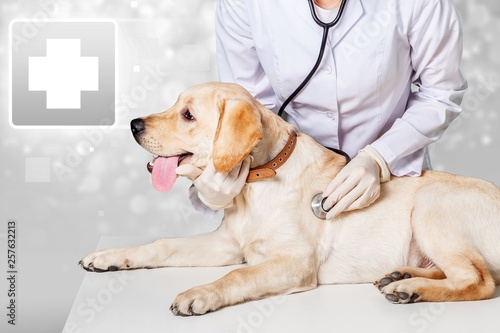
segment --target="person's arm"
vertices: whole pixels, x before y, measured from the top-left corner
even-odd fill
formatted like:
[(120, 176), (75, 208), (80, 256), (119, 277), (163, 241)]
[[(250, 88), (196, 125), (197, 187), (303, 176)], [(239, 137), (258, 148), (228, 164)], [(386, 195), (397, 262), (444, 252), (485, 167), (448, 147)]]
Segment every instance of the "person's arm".
[(423, 155), (423, 148), (436, 141), (461, 111), (460, 105), (467, 86), (466, 82), (459, 69), (462, 53), (462, 33), (460, 17), (450, 0), (423, 0), (414, 2), (415, 7), (412, 23), (408, 32), (408, 39), (411, 46), (411, 60), (413, 68), (413, 74), (412, 81), (420, 90), (411, 94), (407, 105), (407, 109), (403, 116), (395, 122), (391, 129), (371, 145), (383, 156), (390, 168), (393, 175), (400, 176), (405, 175), (416, 176), (420, 174), (422, 169), (422, 159), (415, 155)]
[(214, 210), (208, 207), (202, 202), (198, 196), (198, 190), (193, 183), (189, 188), (188, 192), (188, 196), (190, 201), (192, 205), (198, 213), (199, 212), (204, 217), (211, 220), (215, 218), (218, 212), (218, 210)]
[(466, 82), (459, 69), (462, 52), (462, 34), (460, 18), (450, 0), (416, 0), (412, 24), (408, 33), (408, 39), (411, 46), (411, 60), (413, 68), (412, 82), (419, 88), (418, 92), (412, 93), (409, 99), (406, 112), (385, 134), (359, 153), (337, 176), (329, 185), (323, 195), (326, 199), (323, 207), (330, 210), (327, 219), (333, 218), (342, 212), (367, 207), (377, 199), (380, 193), (380, 183), (388, 179), (382, 176), (386, 167), (394, 176), (419, 176), (422, 170), (424, 148), (437, 140), (461, 111), (460, 105), (467, 86)]
[(220, 81), (240, 84), (242, 86), (263, 105), (267, 108), (277, 112), (279, 105), (269, 80), (261, 65), (253, 39), (246, 1), (238, 0), (218, 0), (216, 12), (216, 52)]

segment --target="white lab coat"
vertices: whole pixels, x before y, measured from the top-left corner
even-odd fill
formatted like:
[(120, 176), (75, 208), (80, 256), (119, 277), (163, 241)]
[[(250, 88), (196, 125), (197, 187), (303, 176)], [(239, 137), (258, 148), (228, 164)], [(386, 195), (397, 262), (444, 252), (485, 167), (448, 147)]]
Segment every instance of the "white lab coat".
[[(287, 119), (301, 131), (310, 135), (323, 145), (344, 150), (352, 157), (369, 143), (384, 157), (394, 175), (419, 175), (426, 162), (425, 153), (427, 145), (437, 140), (461, 110), (460, 106), (467, 84), (459, 69), (462, 51), (462, 35), (460, 18), (450, 0), (347, 0), (345, 11), (338, 25), (331, 29), (325, 53), (319, 69), (305, 88), (286, 109)], [(264, 105), (275, 112), (305, 77), (315, 63), (321, 42), (322, 30), (312, 19), (307, 0), (218, 0), (216, 25), (218, 66), (221, 81), (238, 83), (243, 86)], [(411, 93), (411, 82), (418, 87), (418, 92)]]

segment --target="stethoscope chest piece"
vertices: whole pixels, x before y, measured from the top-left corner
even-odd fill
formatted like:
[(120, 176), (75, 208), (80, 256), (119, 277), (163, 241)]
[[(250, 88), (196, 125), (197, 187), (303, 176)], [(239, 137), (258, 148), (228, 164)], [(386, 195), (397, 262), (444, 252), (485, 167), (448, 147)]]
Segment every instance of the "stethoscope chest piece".
[(321, 219), (326, 219), (327, 211), (323, 209), (323, 204), (327, 197), (323, 198), (322, 193), (317, 193), (313, 198), (311, 202), (312, 213), (313, 212), (315, 216)]

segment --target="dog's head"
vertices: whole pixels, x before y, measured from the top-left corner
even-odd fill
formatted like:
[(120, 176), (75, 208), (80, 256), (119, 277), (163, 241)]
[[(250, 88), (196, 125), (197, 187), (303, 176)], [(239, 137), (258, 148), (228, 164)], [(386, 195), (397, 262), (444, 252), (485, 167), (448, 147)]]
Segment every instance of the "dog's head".
[(135, 139), (141, 146), (153, 154), (158, 156), (152, 163), (153, 182), (157, 181), (165, 184), (156, 187), (166, 191), (170, 189), (176, 177), (175, 169), (178, 165), (189, 163), (203, 169), (212, 158), (216, 171), (226, 174), (247, 157), (262, 137), (261, 116), (255, 100), (248, 92), (238, 85), (223, 83), (209, 83), (193, 87), (182, 93), (175, 104), (168, 111), (132, 120), (131, 129)]

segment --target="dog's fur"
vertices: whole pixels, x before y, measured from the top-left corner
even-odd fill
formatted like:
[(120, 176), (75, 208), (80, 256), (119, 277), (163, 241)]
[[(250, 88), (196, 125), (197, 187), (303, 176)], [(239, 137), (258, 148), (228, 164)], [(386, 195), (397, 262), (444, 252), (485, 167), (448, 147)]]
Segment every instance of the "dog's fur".
[[(164, 239), (136, 248), (102, 250), (88, 255), (80, 262), (86, 270), (98, 271), (175, 266), (218, 266), (248, 263), (247, 267), (237, 269), (214, 282), (193, 288), (177, 296), (171, 307), (174, 314), (183, 315), (203, 314), (229, 305), (273, 295), (311, 290), (319, 284), (372, 282), (382, 277), (376, 284), (388, 300), (395, 303), (409, 303), (419, 301), (459, 301), (487, 299), (491, 297), (500, 281), (500, 189), (486, 181), (426, 170), (420, 177), (395, 177), (382, 185), (380, 198), (368, 208), (343, 213), (331, 221), (320, 220), (311, 213), (310, 203), (314, 195), (322, 192), (345, 164), (345, 158), (324, 148), (307, 135), (299, 133), (295, 150), (273, 179), (247, 184), (226, 211), (222, 225), (214, 232), (189, 238)], [(181, 94), (175, 105), (165, 112), (143, 118), (145, 129), (135, 139), (146, 149), (156, 155), (169, 156), (193, 153), (180, 164), (191, 163), (203, 169), (211, 158), (218, 172), (228, 172), (249, 155), (253, 156), (252, 167), (265, 164), (280, 152), (294, 128), (260, 104), (241, 87), (232, 84), (210, 83), (194, 87)], [(196, 118), (190, 121), (184, 117), (187, 109)]]

